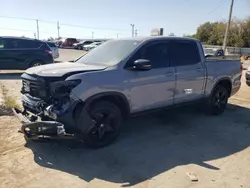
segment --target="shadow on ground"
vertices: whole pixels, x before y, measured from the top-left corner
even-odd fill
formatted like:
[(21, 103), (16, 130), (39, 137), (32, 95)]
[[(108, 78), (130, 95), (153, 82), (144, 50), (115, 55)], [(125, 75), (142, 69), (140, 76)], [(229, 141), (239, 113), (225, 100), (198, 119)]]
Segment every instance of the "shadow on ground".
[(34, 154), (34, 159), (36, 163), (44, 167), (50, 168), (65, 172), (79, 177), (86, 181), (90, 181), (96, 178), (115, 183), (122, 183), (124, 187), (131, 186), (152, 178), (179, 165), (196, 164), (214, 170), (220, 170), (219, 167), (208, 165), (205, 161), (222, 158), (228, 156), (245, 149), (250, 145), (249, 135), (250, 131), (249, 109), (233, 105), (229, 105), (228, 110), (221, 116), (209, 116), (201, 112), (186, 109), (181, 111), (180, 109), (170, 112), (168, 111), (150, 116), (132, 119), (125, 123), (122, 133), (117, 142), (108, 147), (96, 150), (87, 149), (83, 147), (78, 143), (60, 142), (61, 143), (49, 142), (40, 143), (30, 142), (25, 146), (32, 150)]
[(21, 76), (23, 72), (10, 72), (8, 73), (0, 73), (0, 80), (20, 80), (21, 78)]

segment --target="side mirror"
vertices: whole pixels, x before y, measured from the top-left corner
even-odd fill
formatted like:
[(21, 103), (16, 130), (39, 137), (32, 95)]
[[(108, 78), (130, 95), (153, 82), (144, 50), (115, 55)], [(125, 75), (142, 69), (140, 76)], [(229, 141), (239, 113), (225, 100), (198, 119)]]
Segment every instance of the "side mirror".
[(143, 70), (141, 71), (145, 70), (143, 71), (150, 70), (151, 69), (151, 65), (149, 60), (145, 59), (139, 59), (135, 61), (134, 64), (134, 69), (137, 70)]

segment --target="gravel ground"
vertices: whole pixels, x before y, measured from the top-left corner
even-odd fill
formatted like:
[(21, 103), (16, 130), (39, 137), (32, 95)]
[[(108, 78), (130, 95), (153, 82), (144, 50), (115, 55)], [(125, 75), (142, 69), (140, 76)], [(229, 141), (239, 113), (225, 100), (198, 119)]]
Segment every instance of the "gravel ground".
[[(243, 76), (241, 89), (230, 101), (227, 111), (221, 116), (209, 116), (198, 109), (177, 109), (147, 116), (131, 119), (124, 123), (122, 133), (117, 142), (108, 147), (96, 150), (85, 149), (80, 143), (72, 142), (26, 142), (21, 134), (17, 133), (20, 123), (12, 116), (0, 116), (0, 188), (66, 188), (70, 187), (79, 188), (115, 187), (158, 188), (172, 187), (191, 188), (199, 187), (214, 188), (224, 187), (231, 188), (243, 187), (250, 188), (249, 170), (250, 162), (250, 121), (249, 117), (250, 109), (250, 87), (246, 86)], [(20, 81), (15, 73), (10, 77), (5, 73), (0, 81), (9, 87), (10, 94), (19, 99)], [(198, 182), (192, 182), (188, 176), (189, 172), (197, 177)]]

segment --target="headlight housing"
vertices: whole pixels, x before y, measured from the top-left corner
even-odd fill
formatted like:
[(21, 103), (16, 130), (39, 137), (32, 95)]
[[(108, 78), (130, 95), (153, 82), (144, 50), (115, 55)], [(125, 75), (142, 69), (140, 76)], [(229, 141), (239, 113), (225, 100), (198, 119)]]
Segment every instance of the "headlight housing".
[(50, 90), (52, 95), (55, 96), (61, 97), (64, 96), (68, 96), (71, 92), (73, 88), (74, 88), (81, 83), (81, 80), (68, 80), (66, 81), (62, 81), (54, 82), (50, 84)]

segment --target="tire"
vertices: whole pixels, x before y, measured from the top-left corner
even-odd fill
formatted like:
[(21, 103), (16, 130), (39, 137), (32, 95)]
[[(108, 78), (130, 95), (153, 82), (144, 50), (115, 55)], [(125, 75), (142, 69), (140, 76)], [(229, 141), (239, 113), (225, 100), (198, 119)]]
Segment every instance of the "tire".
[(44, 64), (43, 63), (42, 61), (34, 61), (30, 64), (29, 68), (34, 67), (40, 66)]
[(250, 82), (246, 82), (246, 83), (250, 88)]
[(82, 50), (82, 46), (78, 46), (77, 48), (78, 50)]
[(227, 106), (229, 96), (229, 92), (228, 91), (225, 87), (218, 85), (214, 90), (209, 100), (209, 104), (208, 105), (210, 114), (217, 115), (218, 115), (222, 114), (225, 110)]
[(94, 103), (87, 111), (92, 121), (91, 122), (88, 126), (84, 125), (84, 119), (78, 116), (77, 125), (82, 127), (80, 129), (81, 131), (81, 137), (86, 146), (93, 148), (100, 148), (108, 145), (115, 141), (118, 136), (119, 135), (121, 126), (122, 120), (121, 110), (114, 104), (110, 102), (106, 101), (101, 101)]

